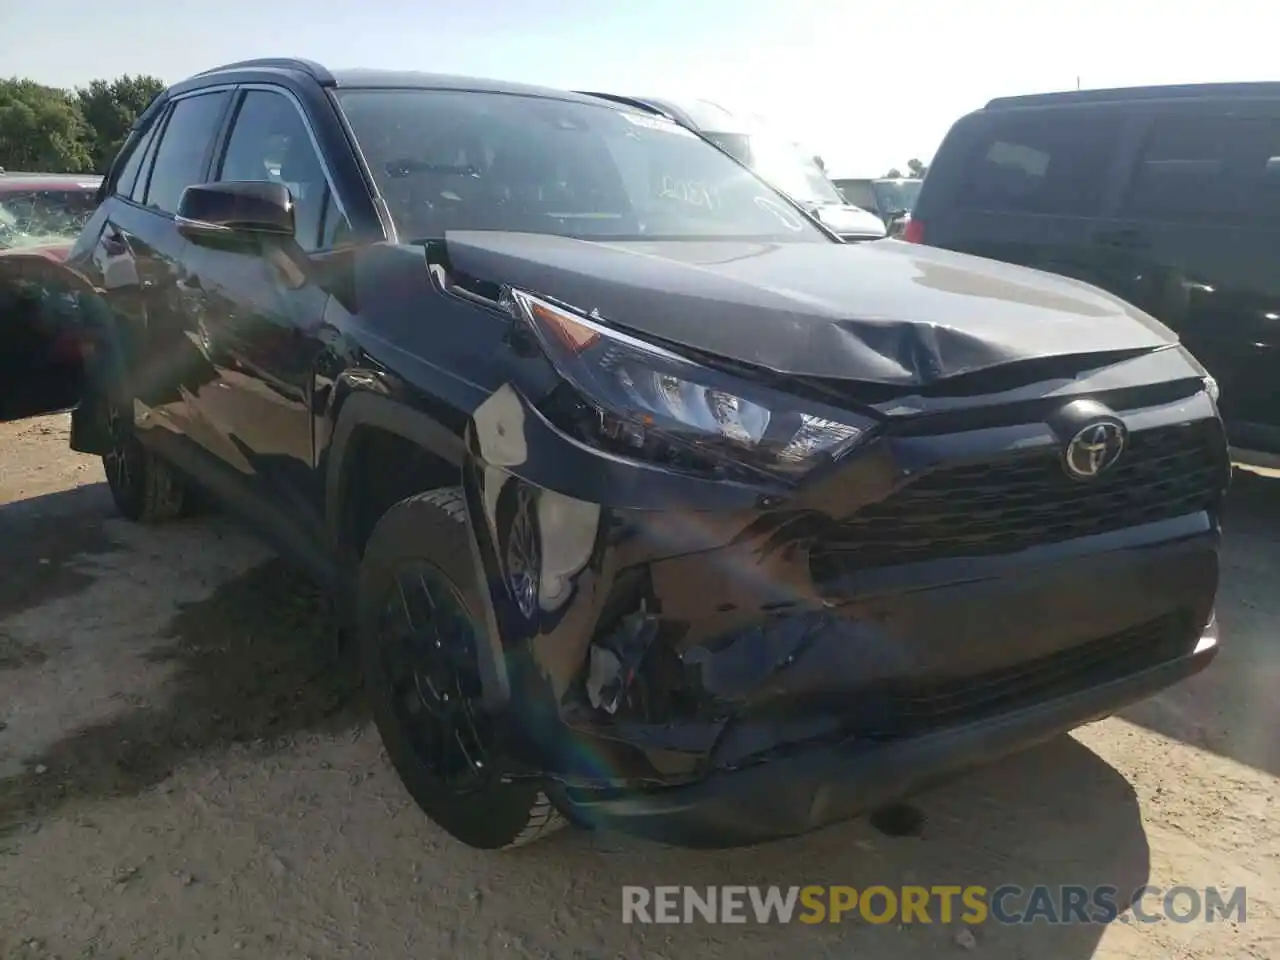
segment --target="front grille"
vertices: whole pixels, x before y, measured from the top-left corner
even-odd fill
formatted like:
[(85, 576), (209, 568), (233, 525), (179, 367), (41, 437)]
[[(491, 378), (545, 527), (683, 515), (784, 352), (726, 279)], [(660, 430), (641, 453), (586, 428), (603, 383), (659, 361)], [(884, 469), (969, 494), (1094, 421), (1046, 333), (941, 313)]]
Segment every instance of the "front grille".
[(947, 726), (979, 720), (1115, 680), (1190, 653), (1195, 641), (1188, 614), (1180, 611), (1096, 640), (1090, 641), (1030, 661), (966, 678), (880, 690), (861, 698), (864, 705), (858, 735), (879, 739), (893, 739), (918, 735)]
[(1223, 467), (1213, 421), (1134, 431), (1122, 459), (1095, 481), (1075, 481), (1065, 474), (1056, 448), (1014, 455), (1001, 460), (944, 467), (921, 475), (881, 501), (868, 506), (820, 537), (811, 551), (814, 578), (820, 582), (865, 569), (940, 559), (993, 556), (1186, 515), (1212, 506), (1218, 494)]

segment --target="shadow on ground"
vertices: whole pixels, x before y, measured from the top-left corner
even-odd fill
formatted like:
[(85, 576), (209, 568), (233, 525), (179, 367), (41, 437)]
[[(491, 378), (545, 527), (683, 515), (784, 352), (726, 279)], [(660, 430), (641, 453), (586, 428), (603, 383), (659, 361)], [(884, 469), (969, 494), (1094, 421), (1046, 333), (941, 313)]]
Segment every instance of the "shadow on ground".
[(180, 761), (205, 751), (238, 743), (270, 742), (285, 746), (292, 736), (304, 731), (338, 730), (362, 722), (354, 670), (336, 658), (333, 622), (328, 602), (310, 579), (275, 559), (220, 587), (209, 599), (185, 606), (173, 621), (167, 643), (153, 651), (148, 659), (170, 663), (177, 669), (169, 685), (171, 695), (163, 706), (144, 706), (78, 732), (29, 762), (26, 774), (0, 782), (0, 831), (49, 814), (70, 800), (132, 795), (163, 780)]
[(116, 514), (105, 481), (0, 505), (0, 620), (55, 599), (73, 594), (85, 588), (93, 580), (90, 575), (76, 568), (70, 561), (81, 557), (109, 552), (118, 547), (104, 531), (104, 522)]
[[(1064, 736), (976, 771), (913, 799), (926, 818), (919, 836), (890, 838), (876, 833), (866, 821), (856, 821), (802, 837), (742, 850), (692, 851), (636, 844), (580, 831), (503, 856), (501, 883), (524, 891), (529, 915), (545, 914), (550, 933), (583, 925), (583, 911), (604, 928), (619, 923), (622, 885), (689, 885), (703, 891), (707, 885), (848, 885), (860, 891), (879, 885), (895, 890), (907, 885), (999, 888), (1010, 884), (1028, 892), (1034, 885), (1113, 888), (1117, 908), (1123, 910), (1149, 878), (1150, 854), (1134, 792), (1123, 776), (1077, 740)], [(933, 899), (928, 924), (878, 926), (846, 915), (843, 924), (788, 928), (748, 925), (719, 928), (700, 923), (664, 927), (663, 957), (695, 956), (708, 936), (737, 944), (750, 953), (771, 942), (779, 955), (910, 957), (962, 950), (950, 941), (961, 925), (959, 901), (949, 924), (940, 924), (939, 899)], [(1105, 927), (1096, 923), (1001, 925), (989, 918), (975, 934), (982, 956), (1051, 957), (1057, 960), (1083, 960), (1093, 955)], [(1010, 914), (1026, 910), (1028, 893), (1013, 893), (1002, 904)], [(594, 859), (590, 880), (595, 896), (577, 880), (585, 857)]]
[(1280, 479), (1237, 470), (1226, 506), (1218, 614), (1222, 629), (1222, 643), (1219, 655), (1205, 672), (1121, 713), (1123, 718), (1161, 734), (1242, 762), (1270, 774), (1280, 776), (1280, 701), (1280, 633), (1276, 626), (1280, 617)]

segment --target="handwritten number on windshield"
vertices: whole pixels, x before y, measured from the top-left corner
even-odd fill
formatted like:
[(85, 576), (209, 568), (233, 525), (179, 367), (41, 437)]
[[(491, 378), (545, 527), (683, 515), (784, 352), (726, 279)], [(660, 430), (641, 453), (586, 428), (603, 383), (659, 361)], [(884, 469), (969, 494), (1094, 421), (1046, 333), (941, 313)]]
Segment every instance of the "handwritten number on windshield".
[(671, 199), (710, 211), (716, 208), (714, 193), (703, 183), (699, 181), (677, 179), (670, 176), (663, 176), (659, 196), (665, 199)]

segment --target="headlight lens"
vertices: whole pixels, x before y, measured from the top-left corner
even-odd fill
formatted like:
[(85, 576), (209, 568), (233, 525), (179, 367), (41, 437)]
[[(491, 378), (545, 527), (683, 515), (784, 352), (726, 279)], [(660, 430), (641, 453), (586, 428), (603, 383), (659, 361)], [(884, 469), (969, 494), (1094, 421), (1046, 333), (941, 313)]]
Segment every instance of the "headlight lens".
[(515, 311), (531, 326), (544, 350), (563, 378), (575, 388), (592, 421), (593, 438), (621, 452), (685, 464), (716, 465), (722, 468), (747, 467), (774, 475), (797, 477), (822, 462), (832, 461), (862, 442), (874, 427), (874, 421), (841, 411), (830, 410), (738, 380), (526, 292), (510, 290)]
[(1216, 403), (1220, 398), (1220, 388), (1218, 383), (1214, 377), (1210, 375), (1205, 375), (1203, 379), (1206, 391), (1212, 400)]

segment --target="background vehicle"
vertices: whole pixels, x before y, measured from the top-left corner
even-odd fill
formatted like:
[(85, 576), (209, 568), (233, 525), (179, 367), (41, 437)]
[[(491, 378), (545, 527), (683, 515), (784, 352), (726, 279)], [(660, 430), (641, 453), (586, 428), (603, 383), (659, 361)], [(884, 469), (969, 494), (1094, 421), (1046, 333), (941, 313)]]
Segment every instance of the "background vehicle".
[(834, 186), (816, 159), (757, 120), (738, 114), (710, 101), (692, 98), (678, 102), (670, 99), (625, 96), (587, 91), (591, 95), (657, 112), (695, 131), (753, 169), (766, 180), (801, 204), (846, 242), (878, 239), (886, 235), (885, 225), (877, 222), (867, 209), (848, 202)]
[(933, 161), (906, 233), (908, 239), (1048, 270), (1095, 284), (1128, 300), (1173, 329), (1219, 383), (1223, 412), (1237, 463), (1280, 466), (1280, 273), (1274, 267), (1280, 260), (1280, 83), (1248, 83), (1152, 87), (998, 98), (955, 124)]
[(55, 268), (69, 250), (96, 207), (100, 177), (11, 172), (0, 174), (0, 385), (0, 420), (15, 419), (39, 410), (64, 409), (74, 405), (81, 389), (85, 336), (64, 272)]
[(525, 844), (567, 817), (695, 846), (733, 845), (809, 832), (1112, 711), (1204, 669), (1217, 653), (1218, 515), (1228, 473), (1222, 428), (1200, 367), (1169, 333), (1111, 295), (1039, 272), (899, 242), (844, 245), (755, 173), (677, 122), (594, 97), (468, 78), (351, 70), (280, 58), (218, 67), (171, 87), (143, 113), (103, 184), (102, 202), (60, 268), (82, 279), (78, 308), (98, 332), (84, 396), (72, 415), (72, 447), (102, 456), (112, 497), (124, 516), (150, 523), (183, 514), (204, 488), (323, 584), (356, 637), (367, 695), (386, 749), (412, 797), (445, 831), (478, 848)]
[(910, 214), (919, 195), (922, 180), (913, 178), (875, 178), (869, 179), (847, 178), (834, 178), (833, 182), (848, 202), (877, 214), (882, 219), (891, 236), (899, 236), (906, 216)]

